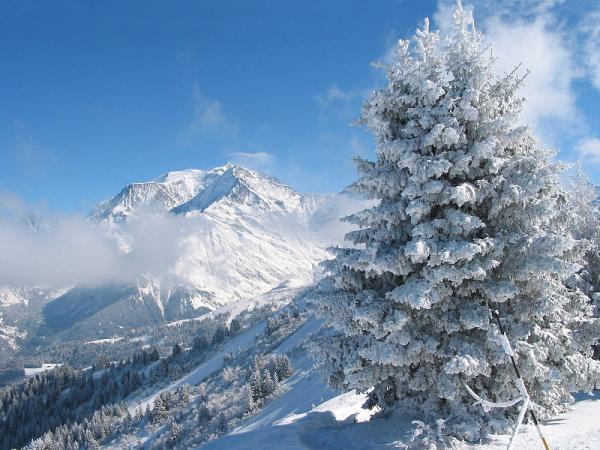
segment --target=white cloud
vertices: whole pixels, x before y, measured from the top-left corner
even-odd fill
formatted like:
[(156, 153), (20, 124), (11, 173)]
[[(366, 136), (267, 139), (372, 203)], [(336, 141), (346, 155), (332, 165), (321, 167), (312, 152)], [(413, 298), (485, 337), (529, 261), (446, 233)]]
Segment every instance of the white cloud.
[[(570, 39), (550, 10), (563, 0), (533, 0), (527, 3), (519, 0), (508, 1), (500, 3), (484, 0), (476, 3), (475, 13), (481, 19), (475, 23), (485, 34), (492, 46), (493, 54), (498, 57), (493, 69), (500, 75), (510, 72), (521, 63), (521, 74), (529, 72), (519, 93), (526, 99), (522, 115), (522, 122), (539, 126), (546, 120), (574, 123), (581, 116), (576, 106), (576, 95), (573, 88), (573, 82), (579, 75), (576, 62), (576, 57), (573, 53)], [(448, 31), (452, 25), (452, 15), (455, 5), (454, 1), (444, 0), (439, 2), (434, 17), (437, 26), (443, 31)], [(466, 4), (467, 9), (473, 7)]]
[(120, 263), (121, 257), (116, 246), (109, 238), (94, 230), (81, 218), (66, 216), (54, 219), (50, 225), (41, 229), (38, 233), (31, 232), (24, 223), (7, 220), (0, 220), (0, 285), (34, 285), (63, 287), (75, 284), (92, 284), (117, 279), (122, 275), (118, 271), (124, 267)]
[(540, 126), (545, 119), (574, 123), (579, 119), (573, 83), (577, 75), (577, 69), (566, 38), (551, 17), (543, 15), (529, 21), (519, 19), (508, 22), (498, 16), (488, 18), (484, 23), (484, 28), (489, 39), (493, 44), (493, 53), (499, 57), (495, 67), (500, 73), (508, 73), (522, 62), (523, 70), (530, 70), (519, 93), (527, 99), (522, 114), (522, 122)]
[[(439, 0), (437, 6), (436, 10), (433, 15), (433, 19), (437, 28), (443, 33), (451, 31), (452, 27), (452, 20), (453, 12), (456, 6), (456, 2), (451, 0)], [(466, 8), (469, 8), (468, 4), (463, 6)]]
[(233, 152), (228, 154), (232, 162), (236, 163), (249, 168), (262, 170), (266, 170), (270, 168), (274, 162), (274, 156), (270, 153), (262, 151), (264, 152)]
[[(204, 217), (191, 218), (158, 213), (150, 210), (140, 211), (135, 219), (125, 225), (117, 239), (101, 226), (97, 226), (81, 217), (73, 215), (48, 215), (33, 228), (30, 218), (35, 217), (38, 221), (40, 216), (35, 210), (13, 194), (0, 192), (0, 285), (18, 286), (23, 285), (34, 286), (65, 287), (75, 285), (93, 286), (108, 283), (123, 283), (134, 282), (142, 275), (157, 275), (169, 273), (182, 251), (183, 238), (198, 227), (206, 229), (210, 226)], [(121, 251), (123, 239), (129, 251), (125, 254)]]
[(359, 104), (369, 95), (371, 89), (355, 89), (345, 90), (341, 88), (335, 83), (329, 85), (325, 93), (313, 96), (320, 109), (319, 114), (319, 119), (323, 122), (327, 122), (331, 120), (342, 120), (347, 124), (354, 122), (358, 117), (360, 110)]
[(583, 23), (582, 27), (582, 31), (585, 35), (584, 40), (584, 49), (586, 68), (590, 77), (590, 78), (596, 89), (600, 90), (600, 9), (588, 14)]
[[(500, 76), (510, 72), (521, 64), (519, 71), (523, 76), (529, 71), (518, 94), (526, 98), (521, 116), (521, 123), (535, 125), (534, 133), (543, 144), (551, 146), (564, 145), (565, 139), (573, 139), (588, 133), (585, 117), (577, 105), (577, 94), (574, 84), (582, 75), (580, 68), (581, 56), (576, 43), (576, 33), (562, 21), (560, 10), (565, 0), (509, 0), (502, 2), (487, 0), (465, 1), (465, 8), (474, 8), (477, 28), (483, 31), (491, 45), (493, 53), (497, 58), (494, 69)], [(434, 17), (437, 26), (448, 32), (452, 24), (452, 16), (455, 0), (440, 0)]]
[(590, 137), (581, 141), (576, 145), (575, 150), (583, 161), (594, 164), (600, 164), (600, 139), (595, 137)]
[(193, 118), (184, 130), (183, 139), (188, 142), (198, 136), (205, 135), (236, 135), (238, 130), (238, 125), (229, 119), (224, 112), (223, 107), (220, 101), (207, 98), (201, 91), (197, 85), (194, 85), (193, 92)]
[[(537, 15), (550, 13), (556, 8), (566, 3), (566, 0), (504, 0), (500, 1), (496, 0), (462, 0), (464, 8), (475, 8), (475, 12), (479, 15), (487, 17), (491, 16), (522, 17), (527, 16), (532, 17)], [(438, 14), (447, 17), (452, 17), (444, 13), (453, 10), (457, 0), (438, 0), (438, 9), (434, 17), (437, 22)]]
[(328, 88), (325, 94), (320, 94), (314, 97), (319, 105), (324, 106), (330, 106), (337, 102), (345, 102), (353, 100), (360, 97), (359, 93), (355, 91), (345, 91), (339, 88), (336, 83), (332, 83)]
[(309, 225), (312, 230), (318, 233), (319, 239), (327, 245), (336, 245), (349, 246), (350, 244), (344, 240), (345, 234), (351, 231), (357, 229), (356, 225), (350, 224), (341, 220), (345, 217), (375, 205), (376, 201), (363, 198), (347, 192), (344, 192), (330, 196), (310, 219)]

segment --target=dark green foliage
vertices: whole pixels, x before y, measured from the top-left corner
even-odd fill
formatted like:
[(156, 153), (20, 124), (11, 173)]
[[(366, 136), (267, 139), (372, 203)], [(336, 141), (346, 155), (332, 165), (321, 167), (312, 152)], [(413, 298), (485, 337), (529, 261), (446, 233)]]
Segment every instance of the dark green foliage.
[(39, 374), (7, 387), (0, 389), (0, 449), (24, 446), (32, 439), (74, 420), (81, 420), (92, 415), (97, 410), (108, 404), (118, 402), (142, 386), (146, 380), (140, 365), (132, 361), (151, 361), (152, 356), (145, 351), (124, 362), (101, 369), (94, 367), (85, 371), (74, 369), (66, 365)]
[(277, 388), (277, 383), (289, 377), (293, 372), (292, 366), (286, 355), (278, 355), (276, 356), (259, 356), (255, 357), (253, 366), (249, 380), (250, 390), (252, 394), (252, 399), (255, 403), (266, 398), (275, 392)]
[(180, 344), (179, 343), (175, 343), (173, 346), (172, 351), (172, 356), (175, 357), (182, 353), (182, 348)]
[(235, 335), (241, 330), (242, 326), (240, 322), (237, 318), (235, 318), (230, 322), (229, 329), (229, 334), (233, 336), (234, 335)]

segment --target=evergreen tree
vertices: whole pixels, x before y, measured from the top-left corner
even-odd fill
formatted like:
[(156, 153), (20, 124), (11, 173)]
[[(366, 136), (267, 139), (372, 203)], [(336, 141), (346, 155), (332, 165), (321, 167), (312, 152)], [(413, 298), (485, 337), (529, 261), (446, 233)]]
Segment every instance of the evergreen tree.
[(572, 188), (567, 194), (566, 205), (563, 209), (561, 219), (555, 222), (559, 226), (567, 225), (575, 238), (586, 243), (585, 264), (579, 274), (583, 283), (580, 287), (592, 295), (600, 292), (600, 208), (597, 187), (593, 185), (580, 169), (574, 178)]
[(564, 194), (560, 182), (560, 167), (551, 161), (553, 153), (539, 145), (528, 128), (517, 125), (523, 100), (516, 94), (522, 80), (514, 73), (499, 78), (492, 73), (493, 57), (482, 45), (483, 36), (475, 30), (473, 19), (459, 4), (455, 13), (453, 31), (443, 38), (429, 30), (428, 22), (410, 41), (400, 41), (387, 71), (388, 86), (372, 94), (363, 107), (362, 121), (376, 137), (377, 160), (358, 160), (361, 178), (350, 188), (376, 201), (375, 205), (346, 219), (360, 228), (345, 236), (354, 247), (334, 249), (336, 258), (324, 264), (329, 275), (317, 286), (312, 307), (333, 329), (335, 334), (319, 341), (314, 349), (333, 387), (368, 392), (368, 406), (390, 411), (399, 408), (428, 423), (443, 419), (448, 433), (473, 441), (492, 431), (507, 430), (516, 420), (518, 407), (484, 410), (467, 394), (465, 383), (485, 399), (502, 402), (521, 396), (500, 332), (490, 316), (490, 307), (500, 314), (529, 394), (545, 416), (563, 411), (572, 398), (569, 392), (591, 388), (599, 378), (599, 364), (590, 358), (592, 345), (598, 337), (598, 322), (593, 319), (588, 297), (578, 288), (566, 283), (580, 267), (583, 255), (578, 240), (554, 227)]
[(181, 408), (184, 408), (188, 406), (190, 402), (190, 397), (189, 386), (185, 385), (177, 389), (178, 404), (176, 405)]
[(241, 330), (242, 326), (240, 322), (237, 318), (233, 318), (229, 326), (229, 335), (234, 336)]
[(212, 415), (208, 406), (206, 402), (202, 401), (199, 406), (198, 409), (198, 420), (200, 424), (202, 424), (208, 422), (212, 419)]
[(219, 412), (216, 418), (216, 425), (217, 431), (223, 433), (227, 432), (229, 425), (228, 426), (228, 421), (225, 415), (221, 412)]
[(168, 444), (169, 444), (171, 448), (175, 447), (177, 443), (181, 440), (183, 432), (183, 427), (176, 422), (174, 420), (171, 424), (171, 427), (169, 433), (168, 440)]
[(273, 379), (269, 371), (265, 369), (262, 374), (261, 385), (260, 383), (261, 397), (264, 398), (272, 394), (275, 390), (277, 386), (276, 382)]
[(175, 343), (173, 346), (172, 351), (172, 356), (175, 357), (183, 352), (180, 344), (179, 343)]
[(277, 355), (275, 362), (275, 372), (277, 377), (277, 381), (281, 381), (289, 377), (293, 374), (293, 369), (291, 363), (289, 359), (286, 355)]
[(242, 400), (245, 412), (251, 412), (255, 409), (256, 405), (253, 391), (251, 385), (247, 382), (242, 389)]
[(161, 395), (157, 396), (154, 403), (152, 410), (152, 418), (154, 423), (160, 423), (167, 415), (167, 411), (168, 407), (165, 403), (163, 396)]
[(204, 350), (208, 348), (209, 344), (208, 338), (204, 334), (199, 336), (194, 337), (192, 344), (192, 346), (193, 350), (198, 351)]
[(91, 450), (96, 450), (100, 449), (100, 446), (90, 430), (86, 430), (84, 435), (85, 443), (85, 448)]
[(228, 334), (228, 329), (223, 325), (219, 324), (216, 328), (212, 338), (212, 343), (214, 344), (218, 344), (224, 341)]
[(158, 351), (155, 347), (149, 355), (149, 359), (151, 362), (158, 361), (160, 357), (159, 356)]
[(259, 401), (259, 400), (264, 397), (262, 387), (262, 378), (260, 368), (255, 366), (254, 370), (250, 376), (249, 382), (254, 402)]

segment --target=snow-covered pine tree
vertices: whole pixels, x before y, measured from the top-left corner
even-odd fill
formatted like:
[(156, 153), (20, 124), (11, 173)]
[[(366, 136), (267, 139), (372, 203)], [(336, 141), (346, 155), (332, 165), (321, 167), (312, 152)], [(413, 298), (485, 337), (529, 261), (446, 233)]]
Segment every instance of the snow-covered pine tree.
[(167, 415), (168, 405), (165, 400), (162, 394), (161, 394), (156, 397), (152, 410), (152, 417), (153, 423), (160, 423)]
[(584, 266), (579, 274), (583, 282), (583, 290), (590, 294), (600, 294), (600, 207), (597, 187), (592, 184), (580, 168), (573, 178), (571, 189), (567, 192), (566, 205), (563, 212), (564, 218), (561, 223), (571, 225), (571, 231), (576, 239), (583, 241), (587, 244)]
[(168, 443), (171, 448), (175, 447), (180, 440), (181, 440), (183, 433), (183, 427), (176, 422), (177, 421), (172, 421), (171, 426), (167, 440)]
[(560, 232), (553, 226), (564, 196), (559, 178), (561, 167), (552, 162), (553, 153), (539, 145), (527, 127), (517, 125), (523, 99), (516, 93), (523, 79), (515, 72), (499, 78), (491, 71), (494, 59), (483, 43), (483, 36), (475, 28), (472, 15), (458, 4), (453, 17), (454, 29), (445, 36), (429, 30), (428, 20), (410, 41), (399, 41), (393, 60), (387, 67), (388, 86), (373, 93), (363, 106), (362, 122), (374, 133), (377, 149), (376, 161), (358, 160), (361, 177), (350, 188), (376, 201), (377, 205), (346, 218), (360, 228), (345, 237), (354, 247), (334, 249), (336, 258), (324, 264), (329, 274), (315, 289), (311, 307), (334, 331), (316, 344), (315, 353), (334, 388), (369, 392), (367, 405), (389, 411), (398, 410), (432, 424), (443, 418), (446, 433), (474, 442), (492, 431), (506, 430), (514, 423), (519, 407), (483, 411), (466, 392), (465, 382), (482, 397), (492, 402), (512, 400), (520, 395), (498, 328), (490, 316), (490, 308), (498, 310), (515, 352), (515, 356), (530, 395), (544, 415), (558, 413), (572, 400), (571, 391), (591, 388), (599, 378), (599, 364), (591, 359), (591, 346), (599, 334), (585, 293), (565, 283), (579, 268), (583, 250), (571, 233)]

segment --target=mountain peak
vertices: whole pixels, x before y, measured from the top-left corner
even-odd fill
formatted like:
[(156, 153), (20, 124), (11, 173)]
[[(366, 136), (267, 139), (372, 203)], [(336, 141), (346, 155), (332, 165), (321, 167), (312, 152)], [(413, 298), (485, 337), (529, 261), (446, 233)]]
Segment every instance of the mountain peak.
[(305, 197), (275, 178), (227, 161), (227, 164), (209, 170), (189, 169), (168, 172), (149, 181), (129, 184), (114, 197), (98, 205), (90, 215), (91, 221), (106, 223), (117, 223), (125, 220), (140, 208), (150, 207), (179, 214), (200, 213), (214, 207), (241, 208), (250, 211), (304, 212), (307, 203)]
[(171, 183), (178, 182), (182, 180), (196, 178), (207, 172), (197, 169), (183, 169), (185, 170), (174, 171), (170, 171), (150, 181), (150, 182), (163, 183)]
[(265, 211), (278, 212), (301, 212), (304, 196), (275, 178), (241, 166), (229, 163), (222, 168), (227, 168), (212, 184), (201, 191), (193, 198), (187, 202), (173, 209), (174, 213), (183, 214), (203, 212), (210, 208), (231, 208), (251, 210), (255, 212)]
[(126, 186), (114, 197), (99, 204), (90, 214), (90, 219), (95, 222), (114, 223), (124, 221), (137, 210), (144, 207), (152, 207), (167, 211), (190, 200), (216, 177), (220, 176), (223, 172), (224, 168), (217, 168), (210, 171), (205, 171), (197, 169), (190, 169), (168, 172), (149, 181), (132, 183)]

